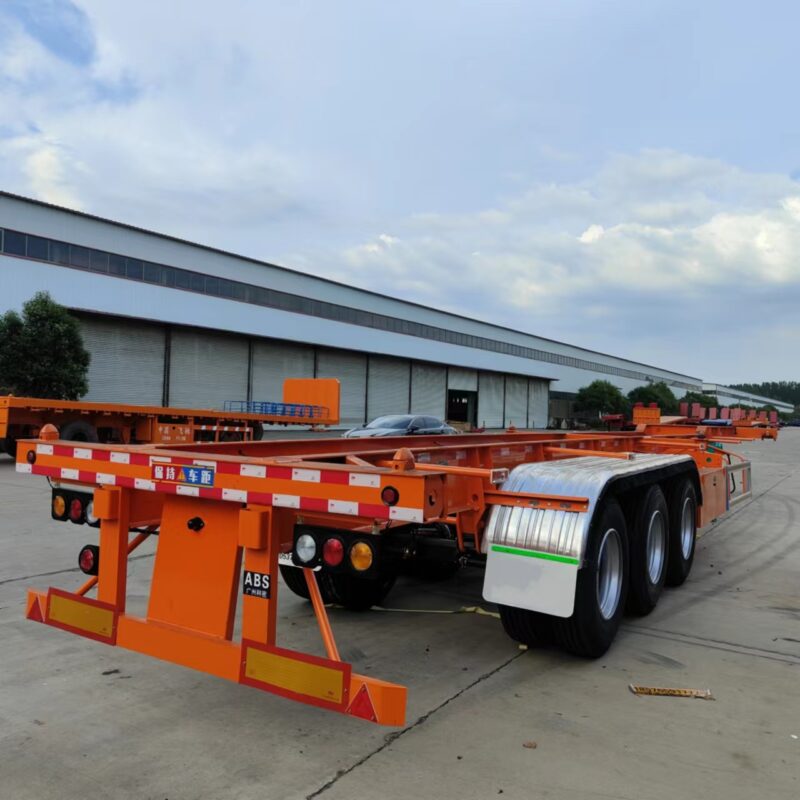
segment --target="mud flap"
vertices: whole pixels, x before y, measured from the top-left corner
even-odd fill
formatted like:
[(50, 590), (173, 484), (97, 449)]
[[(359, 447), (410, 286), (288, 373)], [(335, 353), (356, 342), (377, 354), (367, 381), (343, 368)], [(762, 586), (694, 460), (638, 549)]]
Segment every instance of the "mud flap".
[(573, 612), (577, 577), (579, 568), (578, 559), (530, 550), (500, 545), (491, 545), (488, 554), (482, 595), (487, 601), (560, 617), (570, 617)]

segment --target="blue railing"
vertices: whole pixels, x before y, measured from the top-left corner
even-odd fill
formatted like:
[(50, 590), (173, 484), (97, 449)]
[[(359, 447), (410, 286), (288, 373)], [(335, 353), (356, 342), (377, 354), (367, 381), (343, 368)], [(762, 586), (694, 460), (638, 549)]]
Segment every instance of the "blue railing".
[(255, 401), (230, 400), (224, 402), (224, 410), (228, 412), (287, 417), (313, 420), (328, 417), (328, 409), (324, 407), (311, 405), (286, 403)]

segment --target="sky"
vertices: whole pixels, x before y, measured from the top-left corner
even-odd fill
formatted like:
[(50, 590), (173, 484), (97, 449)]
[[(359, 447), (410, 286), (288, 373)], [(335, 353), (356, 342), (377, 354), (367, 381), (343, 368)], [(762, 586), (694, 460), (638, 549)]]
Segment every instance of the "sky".
[(0, 0), (0, 188), (462, 314), (723, 383), (800, 378), (800, 46), (800, 5), (793, 2), (638, 1), (490, 2), (302, 2), (171, 0)]

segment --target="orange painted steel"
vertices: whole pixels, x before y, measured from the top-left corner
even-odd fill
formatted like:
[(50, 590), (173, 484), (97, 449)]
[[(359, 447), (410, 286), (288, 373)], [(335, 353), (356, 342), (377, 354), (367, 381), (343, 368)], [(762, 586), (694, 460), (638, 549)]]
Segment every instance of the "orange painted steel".
[[(675, 427), (658, 425), (652, 433), (573, 433), (525, 432), (448, 436), (399, 437), (377, 440), (323, 439), (170, 446), (72, 443), (55, 440), (18, 442), (17, 471), (95, 488), (95, 512), (100, 519), (101, 556), (97, 600), (86, 598), (87, 584), (76, 592), (30, 590), (25, 615), (30, 619), (303, 702), (388, 725), (404, 724), (406, 688), (356, 673), (341, 659), (313, 572), (304, 572), (327, 657), (314, 656), (278, 647), (279, 554), (291, 549), (295, 525), (302, 523), (379, 535), (391, 526), (445, 521), (454, 526), (461, 553), (480, 554), (486, 515), (493, 505), (533, 506), (585, 513), (589, 506), (587, 498), (498, 490), (508, 471), (519, 464), (580, 456), (628, 458), (637, 453), (686, 453), (697, 464), (702, 500), (697, 513), (701, 526), (724, 513), (731, 497), (726, 467), (731, 457), (701, 428), (676, 434)], [(159, 531), (146, 617), (131, 616), (126, 610), (127, 557), (145, 533), (128, 542), (129, 528), (157, 524)], [(241, 637), (234, 638), (237, 609), (241, 614)], [(382, 500), (388, 487), (394, 505)]]
[(43, 428), (50, 423), (61, 428), (72, 422), (83, 421), (113, 440), (143, 443), (192, 443), (210, 437), (218, 442), (221, 435), (230, 433), (236, 439), (252, 439), (254, 426), (267, 424), (329, 426), (339, 423), (339, 382), (334, 379), (287, 379), (284, 386), (284, 405), (313, 405), (318, 411), (318, 416), (308, 418), (279, 413), (269, 414), (96, 402), (88, 401), (65, 401), (31, 397), (0, 396), (0, 444), (11, 434), (16, 439), (39, 435)]

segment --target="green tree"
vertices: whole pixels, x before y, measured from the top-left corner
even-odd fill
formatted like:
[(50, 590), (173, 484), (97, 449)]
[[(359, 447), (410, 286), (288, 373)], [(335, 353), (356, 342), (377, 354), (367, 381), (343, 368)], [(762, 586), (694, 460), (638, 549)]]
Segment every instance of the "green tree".
[(690, 404), (699, 403), (704, 408), (710, 408), (719, 406), (716, 396), (691, 391), (687, 391), (685, 395), (679, 399), (678, 403), (686, 402)]
[(84, 348), (79, 323), (66, 309), (55, 302), (47, 292), (39, 292), (25, 304), (21, 315), (11, 309), (0, 318), (0, 391), (17, 395), (57, 399), (77, 400), (88, 391), (87, 377), (90, 355)]
[(618, 388), (608, 381), (602, 380), (596, 380), (578, 391), (575, 402), (575, 407), (577, 411), (593, 412), (603, 414), (611, 414), (626, 413), (628, 405), (623, 394)]
[(657, 382), (638, 387), (629, 392), (627, 396), (631, 404), (641, 402), (646, 406), (652, 403), (656, 403), (663, 414), (669, 414), (676, 413), (678, 409), (678, 402), (675, 396), (665, 382)]

